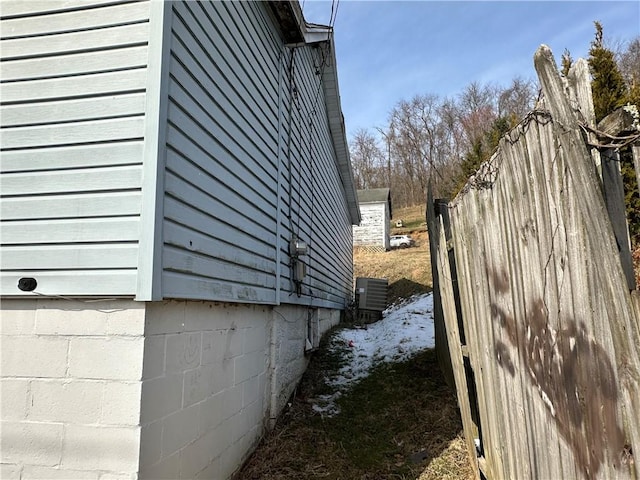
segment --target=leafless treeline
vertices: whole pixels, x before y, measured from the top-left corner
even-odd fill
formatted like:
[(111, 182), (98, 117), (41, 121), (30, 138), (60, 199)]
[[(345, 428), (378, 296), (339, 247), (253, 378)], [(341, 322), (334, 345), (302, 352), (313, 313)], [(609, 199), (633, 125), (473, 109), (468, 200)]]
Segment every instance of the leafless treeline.
[[(393, 204), (398, 207), (417, 204), (424, 201), (427, 184), (432, 181), (437, 195), (441, 197), (452, 197), (464, 183), (470, 170), (476, 166), (484, 155), (494, 148), (503, 131), (518, 122), (532, 107), (537, 95), (537, 87), (531, 82), (516, 77), (507, 88), (470, 83), (457, 98), (442, 98), (431, 94), (419, 95), (409, 100), (400, 100), (390, 113), (387, 127), (371, 130), (360, 128), (349, 142), (357, 189), (391, 187)], [(498, 139), (491, 138), (494, 131)]]
[[(452, 198), (484, 159), (489, 158), (502, 135), (521, 120), (533, 108), (539, 88), (531, 81), (515, 77), (507, 87), (471, 83), (455, 98), (443, 98), (430, 94), (419, 95), (409, 100), (400, 100), (391, 111), (387, 125), (357, 131), (349, 142), (357, 189), (390, 187), (396, 208), (425, 202), (426, 187), (429, 181), (433, 182), (435, 195), (441, 198)], [(633, 99), (638, 102), (640, 78), (640, 36), (628, 42), (620, 42), (610, 47), (615, 53), (616, 61), (629, 90), (635, 93)], [(566, 60), (571, 61), (569, 52), (565, 50)]]

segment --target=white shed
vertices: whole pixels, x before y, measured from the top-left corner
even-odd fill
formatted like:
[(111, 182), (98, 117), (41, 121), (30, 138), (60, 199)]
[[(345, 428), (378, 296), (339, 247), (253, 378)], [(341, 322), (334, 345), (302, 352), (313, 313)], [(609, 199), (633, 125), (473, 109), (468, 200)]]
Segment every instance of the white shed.
[(2, 161), (0, 206), (2, 325), (2, 474), (63, 478), (104, 475), (121, 478), (229, 478), (263, 435), (263, 425), (275, 419), (306, 367), (305, 348), (336, 322), (352, 294), (352, 225), (360, 221), (340, 105), (332, 28), (305, 24), (298, 2), (125, 1), (101, 0), (2, 1), (1, 82)]
[(358, 190), (357, 194), (361, 215), (361, 224), (353, 226), (353, 245), (357, 247), (363, 247), (375, 250), (388, 250), (390, 247), (390, 221), (392, 217), (392, 206), (391, 202), (390, 189), (386, 188)]

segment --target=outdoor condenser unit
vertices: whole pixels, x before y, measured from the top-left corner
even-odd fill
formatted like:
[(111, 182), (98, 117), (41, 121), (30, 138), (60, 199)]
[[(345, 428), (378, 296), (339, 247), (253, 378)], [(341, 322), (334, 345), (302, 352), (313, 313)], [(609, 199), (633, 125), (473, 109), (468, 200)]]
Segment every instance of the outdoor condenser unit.
[(374, 278), (358, 277), (356, 280), (356, 287), (355, 296), (357, 304), (359, 310), (363, 310), (381, 312), (386, 308), (387, 298), (388, 280), (385, 278)]

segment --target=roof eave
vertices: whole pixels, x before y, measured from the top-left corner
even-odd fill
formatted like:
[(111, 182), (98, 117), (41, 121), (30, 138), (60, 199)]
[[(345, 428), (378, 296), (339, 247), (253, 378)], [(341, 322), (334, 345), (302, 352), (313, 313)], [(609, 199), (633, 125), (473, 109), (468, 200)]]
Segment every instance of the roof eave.
[(327, 63), (322, 76), (322, 83), (324, 87), (327, 115), (335, 151), (338, 167), (348, 206), (352, 224), (359, 225), (361, 221), (361, 217), (350, 159), (343, 114), (342, 114), (337, 74), (335, 53), (333, 39), (333, 32), (328, 30), (328, 40), (331, 58)]
[(305, 25), (303, 14), (298, 1), (268, 1), (271, 10), (279, 24), (285, 44), (297, 44), (304, 43), (305, 39), (304, 33)]
[(299, 2), (295, 0), (287, 1), (270, 1), (269, 5), (280, 26), (286, 46), (308, 45), (324, 42), (328, 44), (330, 57), (323, 71), (321, 82), (324, 88), (328, 121), (334, 147), (338, 169), (347, 202), (350, 217), (352, 225), (360, 225), (361, 218), (350, 159), (343, 116), (341, 106), (336, 65), (336, 61), (332, 27), (314, 24), (306, 23)]

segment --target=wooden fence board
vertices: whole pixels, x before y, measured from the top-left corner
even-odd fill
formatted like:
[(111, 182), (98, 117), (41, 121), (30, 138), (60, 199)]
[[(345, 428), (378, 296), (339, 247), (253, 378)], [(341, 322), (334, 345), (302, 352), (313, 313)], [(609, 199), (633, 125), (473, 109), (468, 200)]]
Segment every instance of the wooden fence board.
[(635, 169), (636, 177), (638, 184), (638, 188), (640, 192), (640, 143), (637, 143), (632, 146), (632, 148), (634, 165)]
[(463, 424), (469, 457), (477, 473), (478, 469), (474, 443), (477, 433), (472, 427), (471, 412), (469, 402), (467, 381), (464, 374), (463, 357), (460, 341), (455, 303), (447, 252), (445, 235), (441, 220), (437, 219), (440, 223), (439, 230), (437, 265), (438, 276), (443, 279), (441, 292), (442, 306), (446, 329), (448, 343), (458, 395), (458, 403), (463, 420)]
[[(466, 236), (455, 235), (453, 241), (455, 248), (455, 258), (459, 268), (458, 275), (461, 298), (462, 317), (474, 320), (464, 322), (465, 334), (468, 339), (468, 355), (472, 367), (481, 368), (484, 349), (484, 339), (480, 337), (480, 332), (475, 328), (477, 324), (483, 323), (481, 316), (484, 312), (478, 308), (475, 302), (475, 297), (467, 292), (477, 292), (482, 288), (482, 284), (478, 282), (478, 278), (473, 275), (474, 269), (469, 267), (477, 256), (470, 249), (480, 244), (480, 240), (475, 232), (464, 223), (467, 218), (478, 218), (466, 212), (466, 206), (454, 205), (450, 211), (452, 222), (455, 222), (454, 217), (460, 219), (461, 228), (470, 234)], [(496, 403), (492, 395), (493, 391), (489, 388), (488, 392), (485, 392), (485, 384), (483, 375), (478, 375), (476, 379), (477, 405), (481, 421), (482, 435), (482, 443), (487, 469), (487, 473), (490, 478), (503, 478), (501, 457), (499, 420), (494, 416), (486, 415)], [(468, 205), (472, 209), (477, 206), (472, 203)], [(491, 456), (487, 457), (487, 452), (491, 452)]]
[[(454, 261), (451, 265), (442, 230), (435, 259), (439, 270), (439, 284), (453, 369), (470, 455), (476, 449), (468, 435), (476, 435), (472, 410), (475, 398), (465, 372), (465, 352), (469, 352), (467, 369), (474, 372), (484, 457), (473, 465), (483, 465), (490, 478), (639, 478), (640, 470), (636, 452), (640, 451), (640, 296), (628, 288), (609, 214), (602, 194), (601, 177), (576, 116), (574, 108), (585, 109), (587, 122), (591, 124), (587, 70), (582, 63), (570, 74), (568, 98), (549, 50), (542, 46), (534, 58), (544, 92), (544, 103), (549, 110), (534, 112), (502, 140), (495, 156), (483, 165), (457, 198), (449, 204)], [(451, 271), (457, 271), (462, 323), (457, 322)], [(460, 348), (460, 329), (466, 338), (466, 348)]]
[[(431, 267), (432, 273), (434, 304), (434, 317), (435, 345), (439, 366), (442, 371), (446, 381), (450, 387), (455, 388), (455, 381), (447, 337), (447, 330), (444, 323), (444, 314), (442, 310), (442, 304), (439, 285), (439, 273), (437, 263), (433, 261)], [(440, 238), (440, 228), (441, 221), (437, 212), (440, 208), (436, 207), (431, 182), (428, 187), (426, 216), (428, 231), (430, 254), (430, 258), (434, 259), (437, 258)]]

